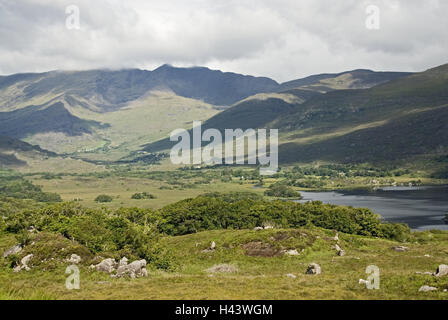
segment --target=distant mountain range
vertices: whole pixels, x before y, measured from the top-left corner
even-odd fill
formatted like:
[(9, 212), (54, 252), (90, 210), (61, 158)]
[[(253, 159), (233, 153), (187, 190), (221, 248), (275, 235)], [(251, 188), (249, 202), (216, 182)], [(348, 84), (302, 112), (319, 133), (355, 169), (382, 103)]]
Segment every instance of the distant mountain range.
[(280, 158), (283, 163), (306, 162), (318, 160), (344, 162), (384, 161), (445, 152), (448, 145), (446, 113), (448, 101), (448, 64), (420, 73), (390, 72), (376, 72), (368, 70), (356, 70), (333, 74), (321, 74), (282, 83), (263, 77), (255, 77), (213, 70), (201, 67), (181, 68), (164, 65), (152, 71), (133, 69), (124, 70), (58, 71), (34, 74), (19, 74), (0, 77), (0, 135), (22, 140), (53, 152), (94, 160), (120, 160), (140, 151), (155, 152), (166, 150), (172, 145), (166, 138), (171, 130), (181, 127), (190, 129), (193, 120), (204, 120), (204, 128), (279, 128), (281, 141)]

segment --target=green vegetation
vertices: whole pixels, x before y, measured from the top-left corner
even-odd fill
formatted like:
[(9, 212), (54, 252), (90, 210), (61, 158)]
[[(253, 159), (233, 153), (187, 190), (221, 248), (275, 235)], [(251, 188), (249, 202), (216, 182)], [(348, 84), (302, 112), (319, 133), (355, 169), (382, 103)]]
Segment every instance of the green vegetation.
[(136, 193), (132, 195), (131, 199), (135, 199), (139, 200), (144, 199), (156, 199), (156, 196), (152, 194), (150, 194), (146, 192), (141, 192), (143, 193)]
[(284, 184), (280, 183), (276, 183), (269, 186), (268, 190), (265, 191), (265, 195), (273, 197), (290, 198), (294, 198), (299, 199), (301, 198), (301, 194), (297, 191), (290, 187)]
[(54, 193), (43, 192), (41, 187), (35, 185), (29, 181), (24, 179), (21, 175), (16, 174), (9, 171), (0, 171), (0, 193), (2, 197), (8, 197), (18, 199), (29, 199), (34, 200), (38, 202), (57, 202), (61, 201), (61, 197), (58, 194)]
[(106, 203), (111, 202), (113, 201), (113, 197), (108, 195), (102, 194), (100, 195), (98, 195), (95, 199), (96, 202), (102, 203)]

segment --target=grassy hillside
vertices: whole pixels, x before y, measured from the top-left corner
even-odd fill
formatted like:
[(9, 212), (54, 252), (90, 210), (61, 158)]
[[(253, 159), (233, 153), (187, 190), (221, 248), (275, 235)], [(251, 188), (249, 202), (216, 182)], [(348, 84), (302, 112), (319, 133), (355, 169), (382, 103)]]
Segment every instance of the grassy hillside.
[[(34, 266), (31, 271), (15, 273), (2, 263), (0, 278), (2, 285), (0, 292), (0, 299), (202, 299), (379, 299), (448, 299), (448, 294), (442, 290), (448, 288), (447, 277), (437, 278), (431, 275), (416, 274), (426, 272), (434, 272), (439, 264), (448, 262), (446, 249), (448, 242), (447, 232), (424, 232), (415, 234), (411, 242), (405, 243), (340, 233), (338, 243), (347, 253), (343, 256), (338, 256), (334, 246), (337, 241), (331, 240), (335, 235), (334, 231), (310, 227), (293, 229), (275, 229), (258, 231), (246, 230), (223, 230), (207, 231), (183, 236), (163, 237), (160, 243), (171, 252), (171, 258), (179, 266), (171, 272), (149, 267), (149, 278), (129, 279), (113, 279), (107, 274), (90, 270), (83, 263), (80, 268), (80, 290), (66, 290), (65, 285), (67, 263), (53, 263), (52, 267)], [(81, 253), (85, 260), (89, 254), (82, 247), (69, 241), (42, 233), (36, 243), (34, 253), (52, 248), (66, 248), (66, 255), (53, 255), (57, 259), (62, 259), (74, 252)], [(369, 264), (380, 268), (380, 290), (368, 290), (365, 285), (359, 284), (359, 279), (367, 279), (366, 268)], [(1, 235), (0, 240), (0, 251), (6, 250), (17, 242), (12, 235)], [(322, 275), (306, 275), (305, 271), (311, 262), (318, 263), (322, 269)], [(436, 286), (439, 290), (425, 293), (417, 291), (424, 285)], [(288, 256), (279, 253), (284, 249), (298, 250), (299, 256)], [(410, 249), (405, 252), (396, 252), (392, 247), (404, 245)], [(217, 272), (207, 271), (219, 266), (232, 272)], [(216, 244), (216, 249), (210, 252), (205, 251), (213, 240)]]

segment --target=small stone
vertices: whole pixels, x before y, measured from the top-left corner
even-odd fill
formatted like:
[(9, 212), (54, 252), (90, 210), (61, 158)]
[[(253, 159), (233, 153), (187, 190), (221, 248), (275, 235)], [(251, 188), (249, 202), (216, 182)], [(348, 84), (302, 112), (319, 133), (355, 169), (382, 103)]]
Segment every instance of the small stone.
[(427, 292), (439, 290), (437, 288), (425, 285), (421, 287), (420, 287), (418, 291), (421, 292)]
[(367, 280), (359, 279), (359, 284), (367, 285), (369, 282)]
[(410, 250), (408, 249), (410, 248), (403, 246), (396, 246), (392, 248), (394, 250), (398, 252), (402, 252)]
[(308, 267), (306, 271), (306, 274), (313, 275), (317, 275), (322, 273), (321, 269), (320, 265), (319, 265), (315, 263), (311, 263)]
[(216, 246), (216, 243), (214, 241), (211, 243), (210, 250), (215, 250)]
[(448, 275), (448, 265), (442, 265), (444, 264), (440, 265), (439, 265), (434, 275), (437, 277), (442, 277)]
[(296, 250), (288, 250), (284, 252), (285, 255), (292, 256), (298, 256), (300, 253)]
[(296, 279), (296, 276), (295, 275), (290, 273), (291, 274), (287, 274), (286, 277), (294, 279)]
[(81, 261), (81, 257), (79, 255), (73, 254), (72, 254), (70, 258), (71, 259), (69, 259), (66, 261), (73, 264), (77, 264)]

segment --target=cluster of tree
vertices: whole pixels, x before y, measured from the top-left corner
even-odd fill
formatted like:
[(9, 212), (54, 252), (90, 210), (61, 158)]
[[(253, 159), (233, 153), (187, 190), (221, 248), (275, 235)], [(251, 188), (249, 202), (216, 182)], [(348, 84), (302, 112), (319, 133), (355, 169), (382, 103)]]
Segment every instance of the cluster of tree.
[(324, 204), (320, 202), (297, 203), (289, 201), (272, 201), (249, 199), (235, 200), (224, 195), (218, 195), (214, 196), (208, 195), (182, 201), (166, 206), (159, 210), (162, 221), (158, 226), (161, 232), (171, 235), (179, 235), (198, 232), (203, 230), (226, 229), (251, 229), (258, 226), (262, 226), (265, 222), (270, 222), (280, 227), (287, 228), (294, 228), (302, 226), (311, 225), (328, 229), (332, 229), (347, 233), (401, 240), (409, 235), (410, 231), (408, 226), (401, 224), (395, 224), (383, 223), (380, 217), (368, 209), (347, 207)]
[(387, 177), (407, 175), (411, 173), (410, 169), (405, 169), (394, 166), (383, 166), (385, 167), (363, 165), (359, 164), (329, 164), (331, 165), (312, 166), (302, 167), (296, 166), (292, 168), (292, 170), (284, 173), (284, 177), (298, 179), (308, 176), (335, 177), (345, 176), (348, 177)]
[(301, 193), (295, 190), (291, 187), (283, 183), (274, 183), (269, 186), (269, 188), (263, 193), (267, 196), (275, 197), (288, 198), (293, 198), (300, 199), (301, 197)]
[(112, 202), (113, 201), (113, 197), (105, 194), (101, 194), (96, 197), (94, 201), (97, 202), (101, 203), (105, 203)]
[(150, 194), (146, 192), (142, 192), (140, 193), (136, 193), (131, 196), (131, 199), (135, 199), (139, 200), (146, 199), (156, 199), (156, 196), (152, 194)]
[(38, 202), (60, 202), (61, 198), (58, 194), (54, 193), (43, 192), (41, 187), (35, 185), (31, 182), (25, 179), (19, 175), (12, 175), (10, 176), (0, 176), (0, 194), (4, 197), (8, 197), (18, 199), (30, 199), (34, 200)]

